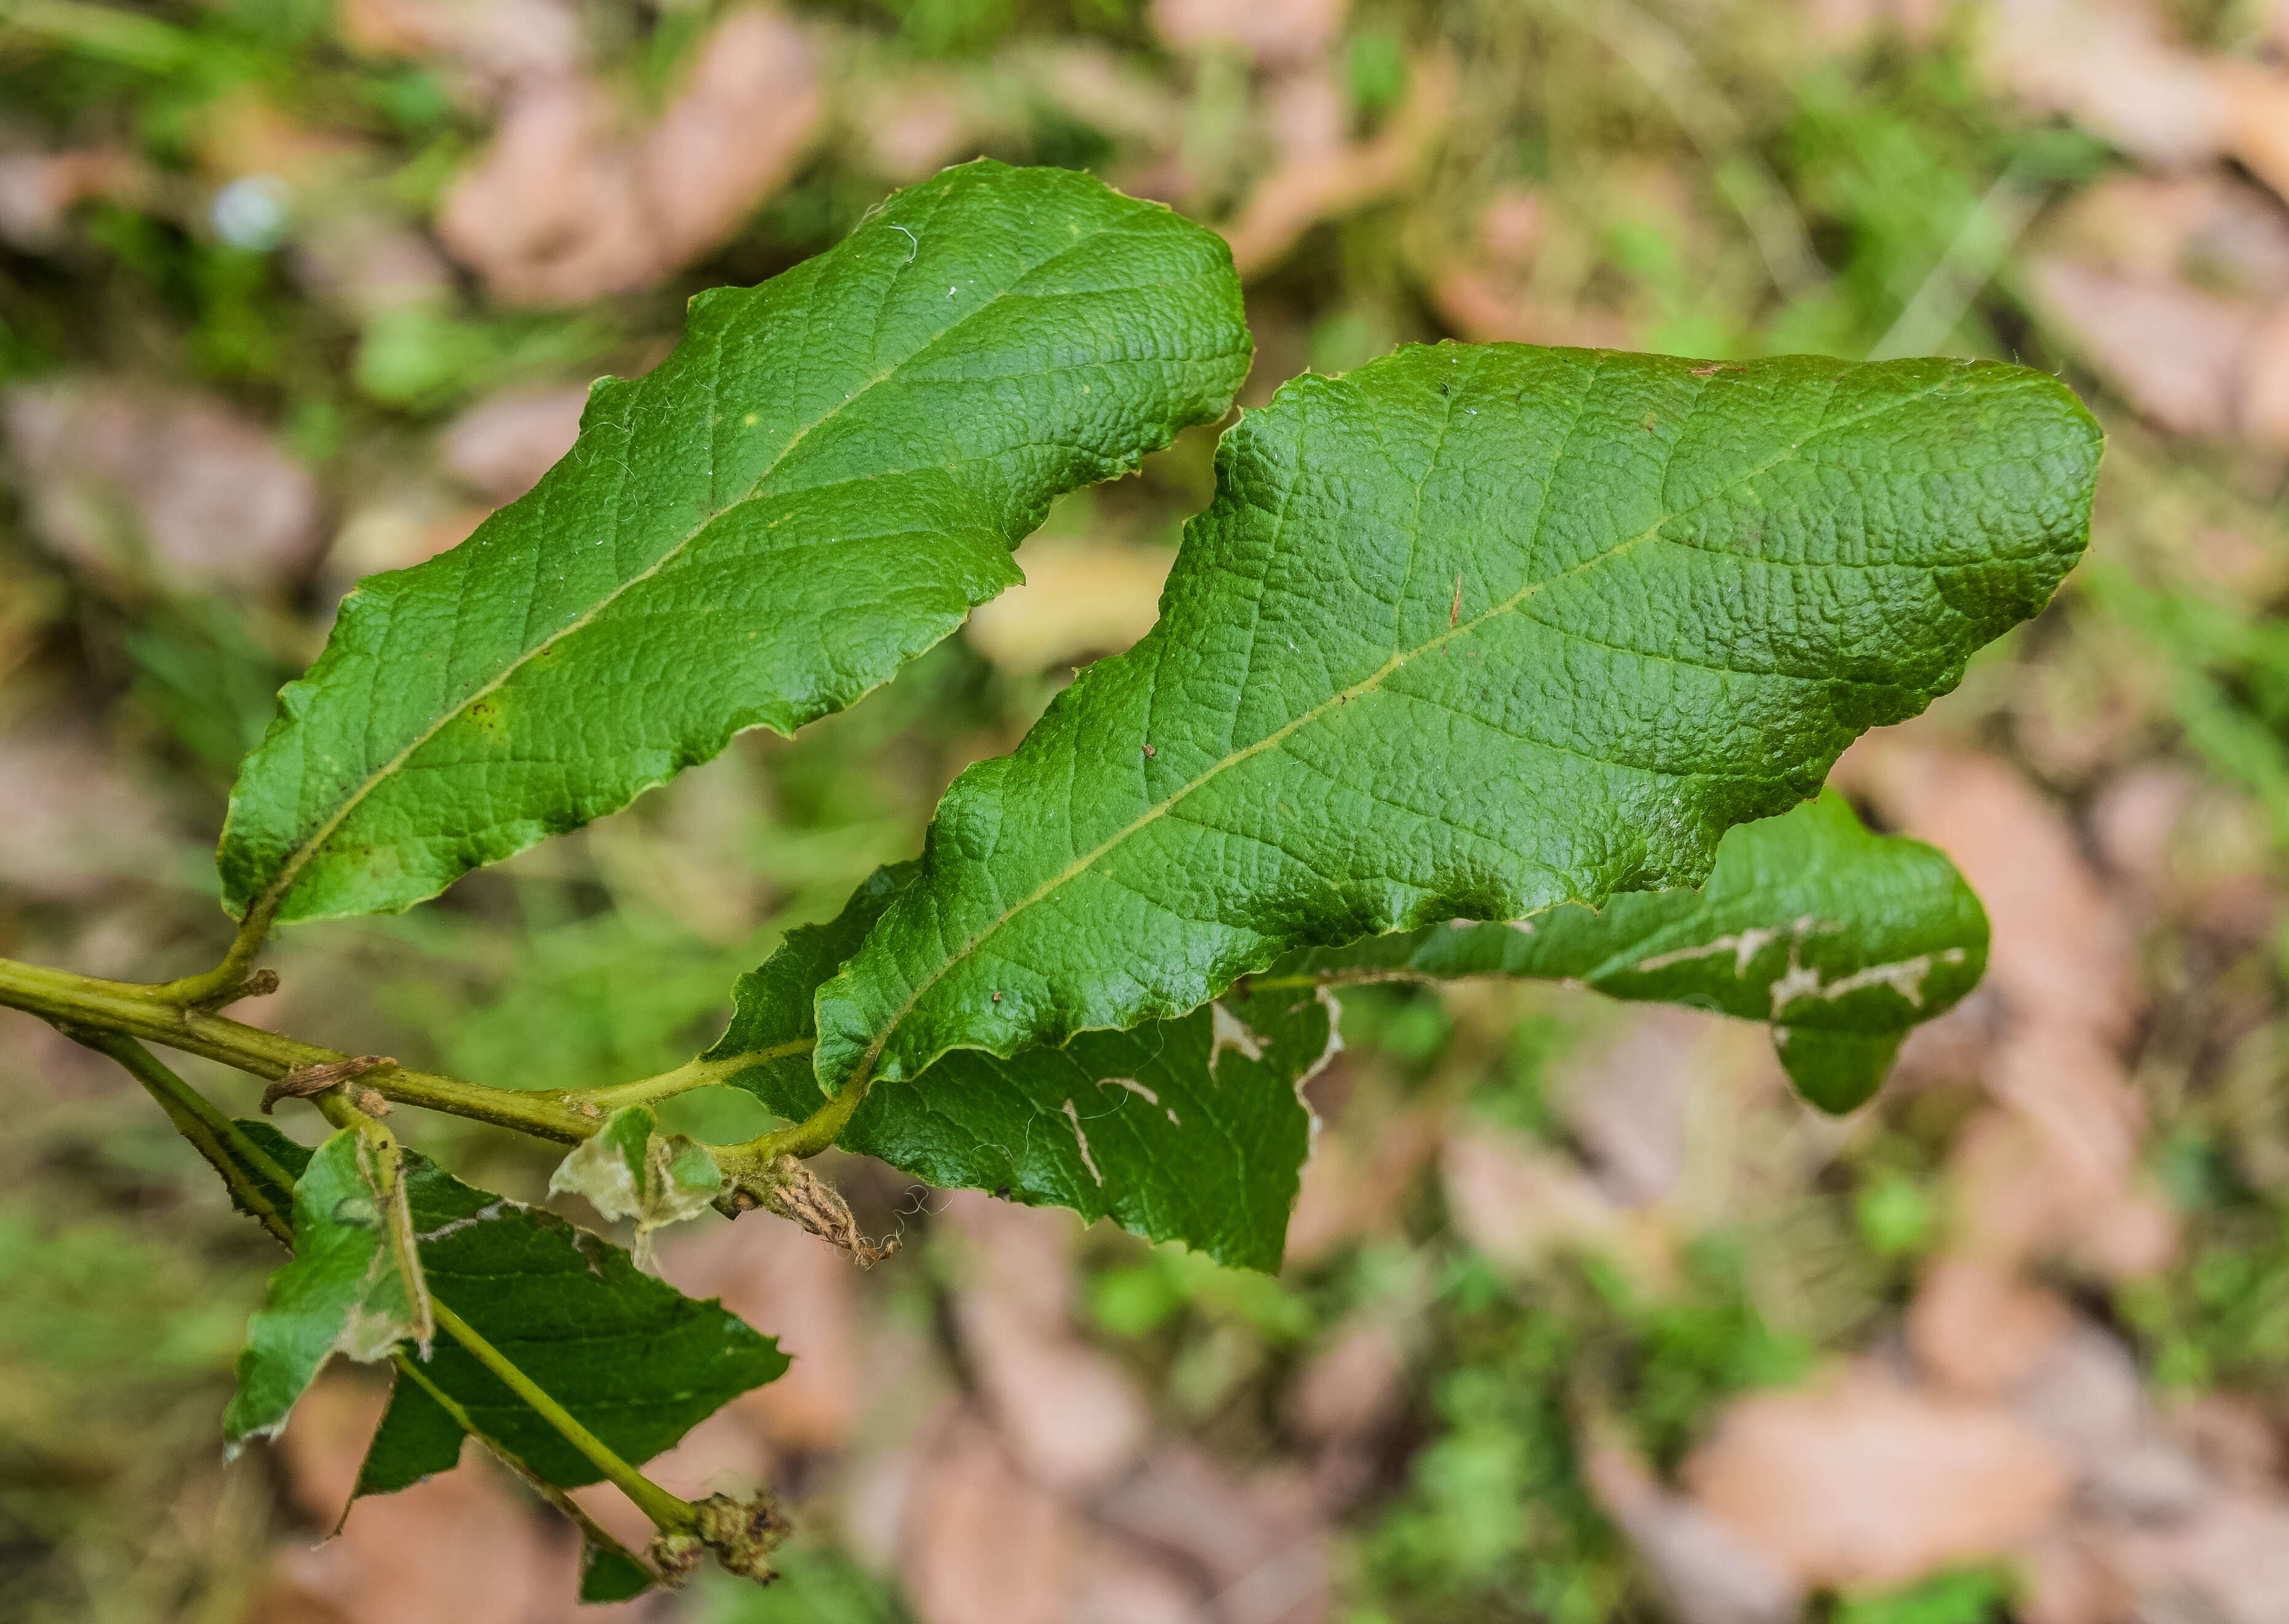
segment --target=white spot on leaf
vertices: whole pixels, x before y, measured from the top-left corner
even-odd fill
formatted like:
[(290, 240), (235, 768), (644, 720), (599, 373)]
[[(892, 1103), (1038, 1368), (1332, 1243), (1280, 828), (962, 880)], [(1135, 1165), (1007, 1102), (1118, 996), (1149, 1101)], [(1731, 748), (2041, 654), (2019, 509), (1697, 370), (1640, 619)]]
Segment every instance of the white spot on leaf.
[(1085, 1167), (1100, 1190), (1105, 1182), (1095, 1161), (1075, 1103), (1069, 1098), (1063, 1104), (1061, 1108), (1074, 1134), (1079, 1153)]

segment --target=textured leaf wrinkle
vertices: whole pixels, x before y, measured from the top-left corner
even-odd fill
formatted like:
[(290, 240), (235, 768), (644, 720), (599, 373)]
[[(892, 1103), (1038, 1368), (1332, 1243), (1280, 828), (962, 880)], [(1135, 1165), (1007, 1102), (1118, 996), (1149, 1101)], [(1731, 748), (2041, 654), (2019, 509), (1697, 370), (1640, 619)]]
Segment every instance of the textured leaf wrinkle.
[[(981, 160), (901, 193), (847, 242), (755, 290), (715, 290), (696, 300), (687, 341), (646, 378), (596, 386), (574, 450), (530, 493), (438, 560), (369, 582), (347, 604), (325, 656), (282, 697), (282, 714), (242, 774), (219, 857), (229, 906), (251, 923), (392, 910), (430, 896), (462, 872), (617, 808), (754, 725), (790, 731), (857, 698), (1017, 577), (1008, 553), (1062, 491), (1111, 475), (1227, 407), (1251, 350), (1226, 250), (1200, 227), (1073, 173), (1011, 170)], [(946, 275), (969, 297), (950, 301), (923, 296)]]
[[(1291, 947), (1335, 944), (1456, 914), (1502, 919), (1622, 891), (1698, 884), (1724, 829), (1801, 800), (1859, 730), (1910, 715), (1953, 686), (1972, 650), (2042, 606), (2082, 547), (2100, 440), (2095, 425), (2054, 379), (2018, 368), (1928, 362), (1862, 367), (1800, 357), (1696, 375), (1690, 362), (1493, 346), (1458, 372), (1454, 346), (1408, 351), (1340, 379), (1301, 378), (1225, 437), (1217, 501), (1189, 527), (1159, 627), (1135, 651), (1083, 673), (1014, 755), (970, 769), (941, 804), (921, 876), (818, 998), (820, 1080), (913, 1077), (950, 1048), (999, 1054), (1181, 1012)], [(1426, 545), (1493, 601), (1467, 619), (1412, 591)], [(1350, 629), (1391, 576), (1401, 635), (1373, 656)], [(1295, 654), (1256, 665), (1268, 603)], [(1213, 758), (1184, 736), (1208, 718), (1238, 746)], [(1513, 526), (1503, 502), (1535, 484), (1530, 524)], [(1400, 491), (1429, 516), (1401, 527), (1388, 510)], [(1561, 426), (1549, 397), (1570, 381)], [(1425, 401), (1441, 405), (1427, 447)]]

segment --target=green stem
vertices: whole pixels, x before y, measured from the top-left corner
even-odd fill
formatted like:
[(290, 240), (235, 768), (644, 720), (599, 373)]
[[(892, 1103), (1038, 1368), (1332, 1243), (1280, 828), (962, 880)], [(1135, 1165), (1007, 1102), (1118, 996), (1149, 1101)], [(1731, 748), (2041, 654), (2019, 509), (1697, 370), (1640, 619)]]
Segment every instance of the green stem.
[(568, 1097), (608, 1114), (618, 1109), (652, 1103), (724, 1081), (740, 1071), (783, 1055), (806, 1051), (815, 1047), (815, 1040), (807, 1039), (799, 1043), (715, 1060), (698, 1058), (667, 1072), (619, 1085), (574, 1093)]
[(629, 1550), (564, 1491), (540, 1477), (505, 1445), (483, 1430), (464, 1407), (433, 1380), (411, 1355), (401, 1348), (390, 1356), (400, 1376), (418, 1386), (466, 1432), (475, 1437), (538, 1494), (578, 1526), (591, 1545), (627, 1556), (658, 1579), (659, 1575), (648, 1561)]
[(695, 1507), (658, 1486), (615, 1453), (443, 1302), (435, 1304), (437, 1325), (503, 1382), (618, 1488), (664, 1532), (696, 1532), (698, 1519)]
[(154, 1096), (179, 1132), (216, 1170), (238, 1202), (291, 1251), (294, 1241), (291, 1211), (282, 1213), (268, 1193), (245, 1176), (248, 1166), (279, 1190), (291, 1190), (297, 1181), (227, 1117), (135, 1040), (116, 1033), (67, 1027), (67, 1036), (116, 1061)]
[(810, 1158), (833, 1146), (866, 1093), (865, 1084), (852, 1084), (802, 1122), (740, 1144), (707, 1146), (726, 1174), (736, 1178), (744, 1174), (760, 1174), (782, 1157)]
[[(162, 995), (164, 988), (114, 982), (0, 959), (0, 1004), (29, 1012), (60, 1026), (116, 1033), (210, 1058), (271, 1080), (300, 1068), (344, 1060), (347, 1055), (230, 1020)], [(486, 1122), (564, 1143), (578, 1143), (594, 1134), (602, 1116), (576, 1106), (562, 1090), (504, 1090), (419, 1071), (394, 1069), (372, 1072), (358, 1080), (391, 1101)]]
[[(132, 1038), (120, 1033), (65, 1024), (62, 1029), (71, 1039), (116, 1061), (154, 1096), (182, 1134), (216, 1170), (242, 1205), (291, 1251), (294, 1238), (291, 1214), (281, 1214), (269, 1195), (245, 1174), (249, 1168), (278, 1189), (291, 1190), (297, 1181), (235, 1123)], [(445, 1304), (433, 1300), (427, 1304), (435, 1322), (629, 1497), (663, 1532), (696, 1532), (699, 1520), (696, 1508), (661, 1488), (618, 1455)], [(592, 1538), (620, 1548), (566, 1497), (536, 1477), (514, 1455), (490, 1437), (402, 1350), (394, 1356), (398, 1367), (447, 1408), (447, 1413), (580, 1524)], [(336, 1092), (314, 1101), (331, 1124), (364, 1132), (390, 1150), (393, 1193), (402, 1189), (393, 1134)]]
[(191, 1007), (203, 1007), (224, 1004), (241, 992), (248, 982), (251, 965), (266, 938), (274, 909), (251, 909), (241, 924), (223, 959), (211, 970), (150, 987), (149, 993), (162, 1001)]

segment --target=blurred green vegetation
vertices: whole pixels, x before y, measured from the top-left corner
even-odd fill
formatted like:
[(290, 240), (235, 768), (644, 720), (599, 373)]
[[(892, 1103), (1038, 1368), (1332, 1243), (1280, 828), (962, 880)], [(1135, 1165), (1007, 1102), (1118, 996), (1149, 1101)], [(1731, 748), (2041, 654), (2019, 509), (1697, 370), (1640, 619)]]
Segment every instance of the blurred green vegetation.
[[(871, 128), (899, 100), (936, 85), (996, 108), (963, 127), (967, 150), (1170, 182), (1178, 205), (1224, 219), (1272, 164), (1247, 60), (1168, 44), (1142, 0), (817, 0), (804, 7), (836, 107), (794, 174), (726, 244), (653, 285), (561, 309), (512, 308), (461, 267), (395, 303), (344, 298), (317, 260), (327, 230), (420, 233), (491, 118), (452, 63), (356, 47), (319, 0), (17, 1), (0, 15), (0, 136), (29, 150), (104, 150), (139, 176), (0, 245), (0, 388), (96, 376), (203, 390), (266, 426), (316, 480), (329, 537), (392, 504), (440, 526), (477, 495), (435, 468), (435, 434), (475, 402), (650, 365), (698, 288), (765, 277), (837, 239), (893, 184)], [(1927, 37), (1825, 38), (1797, 6), (1359, 0), (1328, 59), (1347, 139), (1388, 129), (1442, 55), (1458, 65), (1443, 141), (1410, 181), (1320, 222), (1249, 282), (1260, 359), (1250, 402), (1295, 370), (1352, 367), (1399, 343), (1467, 331), (1460, 276), (1492, 282), (1539, 336), (1709, 355), (1947, 352), (2069, 366), (2030, 310), (2019, 249), (2034, 221), (2126, 161), (2098, 139), (2006, 103), (1974, 67), (1975, 6), (1952, 10)], [(1520, 1271), (1474, 1250), (1419, 1159), (1398, 1171), (1378, 1220), (1270, 1280), (1102, 1233), (1090, 1239), (1086, 1320), (1184, 1428), (1236, 1453), (1282, 1447), (1275, 1392), (1314, 1340), (1364, 1314), (1412, 1326), (1401, 1435), (1346, 1527), (1344, 1616), (1355, 1624), (1640, 1617), (1658, 1602), (1584, 1482), (1577, 1439), (1605, 1419), (1659, 1469), (1676, 1465), (1730, 1395), (1795, 1379), (1899, 1309), (1947, 1222), (1934, 1175), (1963, 1095), (1946, 1078), (1879, 1118), (1776, 1202), (1694, 1227), (1662, 1291), (1591, 1254)], [(666, 1070), (711, 1038), (730, 982), (792, 925), (826, 916), (873, 865), (912, 854), (938, 792), (962, 765), (1011, 745), (1066, 673), (1001, 670), (957, 637), (855, 709), (788, 742), (756, 736), (618, 818), (480, 875), (407, 918), (306, 927), (282, 944), (279, 1025), (493, 1081), (578, 1087)], [(68, 1049), (9, 1030), (0, 1087), (14, 1127), (0, 1170), (0, 1614), (29, 1620), (239, 1618), (278, 1529), (313, 1533), (259, 1477), (216, 1466), (211, 1429), (268, 1254), (145, 1108)], [(1976, 666), (1948, 722), (2079, 808), (2116, 768), (2162, 756), (2196, 763), (2226, 798), (2197, 868), (2255, 890), (2270, 885), (2289, 836), (2289, 633), (2277, 569), (2259, 590), (2205, 568), (2187, 537), (2224, 525), (2277, 561), (2281, 467), (2144, 428), (2094, 387), (2114, 432), (2097, 553), (2049, 616)], [(320, 549), (253, 585), (116, 577), (44, 546), (28, 476), (0, 501), (0, 721), (75, 728), (164, 824), (171, 856), (128, 877), (34, 873), (0, 845), (0, 951), (112, 974), (176, 974), (204, 960), (225, 935), (200, 864), (241, 756), (364, 561)], [(2289, 1118), (2281, 1103), (2283, 942), (2213, 930), (2189, 902), (2159, 908), (2144, 950), (2158, 1008), (2137, 1058), (2161, 1179), (2185, 1225), (2181, 1264), (2102, 1304), (2165, 1390), (2241, 1392), (2289, 1414)], [(1582, 1001), (1554, 991), (1489, 1001), (1374, 987), (1346, 997), (1340, 1135), (1364, 1145), (1445, 1110), (1546, 1148), (1575, 1151), (1554, 1079), (1606, 1030)], [(906, 1616), (885, 1584), (825, 1541), (790, 1551), (781, 1587), (706, 1589), (690, 1615), (717, 1624), (892, 1624)], [(577, 9), (599, 73), (639, 108), (666, 99), (721, 7), (593, 0)], [(1064, 506), (1052, 525), (1164, 548), (1205, 495), (1209, 437), (1194, 434), (1129, 480)], [(1818, 1604), (1836, 1624), (1976, 1624), (2012, 1606), (2014, 1578), (1982, 1568)], [(1053, 95), (1041, 51), (1096, 52), (1144, 85), (1151, 127)], [(545, 1153), (469, 1125), (423, 1123), (424, 1142), (528, 1197), (545, 1185)], [(222, 189), (271, 161), (328, 176), (288, 188), (275, 226), (218, 223)], [(2248, 7), (2173, 6), (2192, 44), (2241, 49)], [(78, 788), (1, 781), (34, 832), (62, 826)], [(1530, 196), (1531, 265), (1489, 246), (1494, 204)], [(2094, 743), (2062, 743), (2046, 717), (2104, 717)], [(233, 1110), (251, 1109), (248, 1084), (198, 1071)], [(256, 107), (270, 155), (225, 116)], [(751, 1101), (688, 1103), (734, 1122)], [(860, 1190), (889, 1219), (905, 1192)]]

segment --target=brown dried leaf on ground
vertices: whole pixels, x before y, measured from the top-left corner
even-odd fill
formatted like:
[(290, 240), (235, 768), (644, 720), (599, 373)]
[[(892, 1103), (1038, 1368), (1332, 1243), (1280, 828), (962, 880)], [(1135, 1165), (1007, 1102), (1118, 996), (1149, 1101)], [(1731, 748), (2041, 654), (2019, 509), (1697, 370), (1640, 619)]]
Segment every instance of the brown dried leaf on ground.
[(2015, 1553), (2015, 1564), (2022, 1586), (2013, 1612), (2024, 1624), (2118, 1624), (2126, 1615), (2126, 1596), (2092, 1540), (2063, 1529), (2046, 1533)]
[(355, 315), (366, 318), (408, 306), (442, 304), (451, 295), (453, 272), (427, 236), (381, 216), (325, 216), (299, 229), (292, 263), (299, 280), (314, 293), (333, 300)]
[(1457, 75), (1453, 60), (1441, 52), (1416, 60), (1405, 101), (1370, 139), (1288, 159), (1259, 181), (1236, 217), (1219, 229), (1231, 246), (1236, 267), (1244, 278), (1274, 268), (1312, 227), (1393, 195), (1408, 184), (1430, 157), (1448, 120)]
[(1983, 10), (1985, 62), (1990, 73), (2034, 111), (2067, 114), (2086, 130), (2147, 163), (2167, 167), (2193, 164), (2214, 156), (2228, 135), (2228, 114), (2208, 64), (2164, 37), (2149, 8), (2120, 0), (2002, 0)]
[(862, 134), (874, 170), (899, 185), (919, 180), (961, 157), (977, 142), (981, 123), (959, 83), (935, 76), (916, 76), (904, 80), (881, 82), (858, 91), (865, 100), (851, 121)]
[(1212, 1618), (1198, 1582), (1136, 1543), (1092, 1530), (1083, 1535), (1069, 1570), (1069, 1589), (1061, 1616), (1065, 1624), (1209, 1624)]
[(1990, 918), (1993, 935), (1987, 979), (2014, 1026), (2057, 1028), (2109, 1047), (2127, 1038), (2142, 1006), (2127, 925), (2085, 860), (2068, 822), (2013, 767), (1997, 759), (1926, 748), (1896, 736), (1871, 735), (1838, 763), (1837, 782), (1870, 793), (1895, 826), (1946, 851), (1981, 897)]
[(2138, 280), (2057, 256), (2038, 256), (2029, 265), (2029, 279), (2038, 313), (2056, 333), (2141, 413), (2172, 433), (2213, 438), (2232, 433), (2239, 419), (2241, 362), (2261, 312), (2249, 301), (2205, 291), (2176, 278)]
[(164, 876), (178, 858), (161, 804), (123, 773), (117, 761), (89, 736), (63, 726), (35, 724), (0, 736), (0, 805), (8, 810), (0, 822), (0, 892), (55, 903), (87, 903), (122, 880)]
[(752, 9), (731, 12), (702, 48), (683, 89), (665, 112), (641, 150), (641, 180), (647, 207), (658, 225), (669, 266), (680, 264), (721, 244), (740, 226), (748, 211), (785, 180), (805, 148), (824, 106), (813, 48), (794, 23), (775, 12)]
[(2289, 1501), (2221, 1493), (2205, 1501), (2189, 1516), (2157, 1526), (2133, 1524), (2109, 1530), (2104, 1560), (2133, 1597), (2137, 1617), (2156, 1620), (2203, 1620), (2211, 1624), (2289, 1624)]
[(302, 566), (317, 539), (319, 497), (312, 476), (257, 426), (219, 402), (136, 382), (59, 382), (17, 388), (0, 405), (10, 457), (36, 532), (53, 551), (82, 568), (120, 580), (153, 576), (174, 588), (267, 586)]
[(1057, 1492), (1076, 1492), (1105, 1484), (1133, 1462), (1145, 1445), (1151, 1421), (1142, 1395), (1120, 1366), (1077, 1336), (1069, 1316), (1073, 1278), (1067, 1252), (1077, 1228), (1065, 1212), (1001, 1203), (977, 1192), (960, 1192), (947, 1201), (946, 1214), (970, 1244), (962, 1261), (963, 1286), (954, 1293), (953, 1318), (976, 1383), (1015, 1458), (1033, 1479)]
[(1344, 1328), (1305, 1363), (1286, 1392), (1286, 1411), (1289, 1426), (1304, 1440), (1320, 1445), (1349, 1444), (1371, 1438), (1396, 1419), (1404, 1403), (1404, 1362), (1396, 1328), (1388, 1317), (1363, 1318)]
[(1665, 1228), (1654, 1214), (1625, 1211), (1592, 1176), (1575, 1162), (1527, 1137), (1480, 1124), (1448, 1138), (1442, 1154), (1443, 1183), (1448, 1207), (1458, 1228), (1473, 1246), (1505, 1269), (1529, 1271), (1556, 1253), (1586, 1248), (1622, 1258), (1640, 1276), (1661, 1270), (1667, 1251)]
[(1165, 549), (1135, 545), (1097, 537), (1075, 540), (1033, 538), (1021, 545), (1015, 556), (1025, 581), (975, 610), (967, 627), (970, 641), (994, 664), (1010, 671), (1038, 672), (1125, 650), (1153, 625), (1159, 612), (1159, 597), (1174, 555)]
[(2047, 243), (2070, 258), (2091, 262), (2134, 281), (2152, 283), (2184, 276), (2237, 296), (2264, 302), (2289, 293), (2289, 212), (2264, 189), (2220, 171), (2167, 177), (2124, 172), (2102, 177), (2067, 199), (2043, 230)]
[(495, 295), (510, 305), (561, 306), (646, 286), (720, 243), (787, 176), (807, 146), (824, 106), (812, 47), (796, 25), (772, 12), (745, 9), (726, 18), (701, 48), (684, 87), (649, 132), (626, 136), (604, 89), (586, 78), (566, 77), (522, 83), (509, 97), (491, 145), (448, 191), (437, 219), (439, 234), (455, 257), (481, 274)]
[(569, 0), (345, 0), (338, 15), (344, 44), (357, 53), (375, 57), (448, 58), (459, 66), (482, 92), (496, 92), (508, 84), (568, 76), (578, 71), (586, 57), (578, 7)]
[[(268, 1583), (248, 1612), (249, 1624), (545, 1624), (575, 1618), (578, 1559), (570, 1529), (537, 1507), (473, 1446), (461, 1467), (391, 1495), (361, 1500), (338, 1536), (318, 1542), (341, 1513), (387, 1395), (384, 1385), (337, 1370), (320, 1381), (297, 1406), (279, 1445), (291, 1499), (309, 1520), (310, 1529), (286, 1536), (277, 1549)], [(606, 1624), (635, 1617), (636, 1608), (579, 1609), (579, 1619)]]
[(1786, 1624), (1798, 1617), (1806, 1593), (1804, 1583), (1691, 1499), (1667, 1490), (1623, 1440), (1602, 1430), (1580, 1444), (1583, 1476), (1601, 1510), (1619, 1527), (1651, 1573), (1680, 1624)]
[(849, 1440), (860, 1407), (858, 1332), (854, 1271), (841, 1253), (790, 1223), (760, 1213), (731, 1223), (685, 1233), (660, 1250), (662, 1277), (690, 1297), (719, 1297), (726, 1309), (776, 1339), (793, 1361), (785, 1375), (732, 1401), (730, 1410), (771, 1444), (792, 1452), (838, 1449)]
[(1153, 0), (1152, 13), (1154, 28), (1164, 41), (1179, 51), (1237, 50), (1265, 66), (1306, 61), (1324, 53), (1342, 27), (1346, 9), (1344, 0)]
[(1941, 1569), (1998, 1557), (2043, 1529), (2063, 1509), (2071, 1484), (2070, 1471), (2056, 1450), (2009, 1413), (1997, 1406), (1942, 1400), (1915, 1391), (1873, 1367), (1860, 1365), (1809, 1390), (1761, 1394), (1737, 1400), (1720, 1415), (1714, 1436), (1687, 1461), (1679, 1476), (1701, 1506), (1749, 1544), (1808, 1586), (1873, 1587), (1906, 1583)]
[(1431, 300), (1461, 336), (1477, 342), (1514, 342), (1597, 347), (1626, 347), (1630, 330), (1623, 319), (1609, 314), (1553, 306), (1534, 291), (1531, 271), (1548, 232), (1545, 199), (1532, 188), (1514, 187), (1495, 192), (1480, 215), (1476, 243), (1424, 266)]
[(1649, 1006), (1621, 1012), (1613, 1040), (1581, 1062), (1568, 1064), (1559, 1083), (1563, 1111), (1601, 1187), (1617, 1206), (1631, 1208), (1650, 1206), (1675, 1191), (1687, 1166), (1687, 1107), (1700, 1072), (1695, 1052), (1711, 1034), (1712, 1023), (1707, 1015), (1685, 1008)]
[(1101, 1521), (1199, 1569), (1215, 1601), (1210, 1617), (1224, 1624), (1305, 1624), (1326, 1617), (1334, 1602), (1327, 1533), (1321, 1509), (1304, 1482), (1268, 1477), (1245, 1483), (1198, 1445), (1173, 1440), (1160, 1444), (1137, 1471), (1099, 1497), (1095, 1509)]
[(920, 1624), (1062, 1624), (1063, 1601), (1080, 1530), (1053, 1496), (1026, 1477), (992, 1430), (974, 1415), (957, 1411), (921, 1452), (922, 1467), (908, 1499), (899, 1569)]
[(588, 394), (585, 387), (558, 389), (505, 391), (476, 404), (447, 425), (441, 436), (441, 459), (448, 470), (499, 506), (523, 495), (574, 443)]
[(140, 197), (149, 184), (149, 175), (132, 155), (108, 147), (88, 147), (54, 152), (11, 151), (0, 154), (0, 239), (18, 247), (36, 250), (52, 246), (60, 236), (66, 218), (77, 204), (104, 197), (130, 202)]
[(2054, 1294), (2025, 1282), (2013, 1265), (1988, 1258), (1959, 1255), (1937, 1257), (1926, 1268), (1909, 1310), (1906, 1336), (1921, 1368), (1940, 1386), (1970, 1396), (1992, 1397), (2026, 1378), (2071, 1323), (2070, 1309)]
[[(1288, 1234), (1286, 1257), (1291, 1266), (1308, 1266), (1352, 1238), (1387, 1230), (1395, 1221), (1417, 1171), (1438, 1154), (1443, 1128), (1438, 1111), (1395, 1107), (1386, 1100), (1353, 1101), (1338, 1124), (1323, 1127), (1303, 1172)], [(1312, 1100), (1327, 1099), (1352, 1080), (1340, 1058), (1313, 1083)]]
[(492, 509), (464, 500), (411, 476), (394, 483), (389, 497), (354, 510), (344, 518), (327, 554), (322, 582), (337, 595), (366, 576), (415, 565), (466, 540)]

